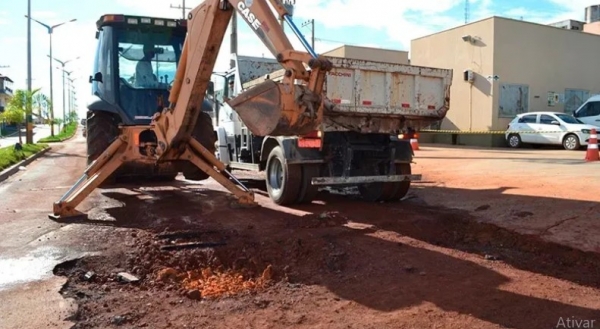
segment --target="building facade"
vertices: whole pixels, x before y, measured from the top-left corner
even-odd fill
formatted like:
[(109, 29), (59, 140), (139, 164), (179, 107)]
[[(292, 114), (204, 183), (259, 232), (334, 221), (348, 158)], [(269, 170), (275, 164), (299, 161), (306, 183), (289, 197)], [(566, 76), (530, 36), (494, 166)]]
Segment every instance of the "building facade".
[(548, 25), (551, 26), (564, 29), (573, 30), (583, 31), (586, 22), (579, 21), (575, 20), (566, 20), (558, 22), (554, 23)]
[(8, 102), (13, 95), (13, 81), (8, 77), (0, 74), (0, 112), (4, 112), (8, 103)]
[[(492, 17), (417, 39), (411, 41), (411, 64), (453, 69), (455, 73), (451, 90), (450, 110), (439, 128), (446, 130), (475, 131), (503, 131), (516, 114), (535, 111), (553, 111), (571, 113), (591, 95), (600, 93), (600, 67), (597, 59), (600, 52), (600, 36), (579, 31), (556, 28), (551, 26), (499, 17)], [(461, 135), (441, 134), (422, 134), (420, 138), (427, 142), (453, 143), (486, 146), (505, 146), (504, 136), (500, 134)], [(472, 70), (474, 78), (473, 82), (463, 81), (464, 70)]]
[(585, 8), (585, 15), (586, 23), (592, 23), (600, 21), (600, 5), (593, 5)]

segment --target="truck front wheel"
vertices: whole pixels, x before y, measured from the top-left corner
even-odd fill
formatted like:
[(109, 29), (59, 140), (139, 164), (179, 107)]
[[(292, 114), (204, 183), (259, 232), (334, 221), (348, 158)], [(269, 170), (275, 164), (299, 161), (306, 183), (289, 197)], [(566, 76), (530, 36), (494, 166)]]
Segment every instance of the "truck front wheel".
[(287, 164), (282, 148), (280, 146), (276, 146), (271, 151), (267, 160), (265, 175), (267, 190), (270, 197), (277, 205), (287, 205), (297, 202), (299, 196), (302, 179), (302, 170), (301, 166)]

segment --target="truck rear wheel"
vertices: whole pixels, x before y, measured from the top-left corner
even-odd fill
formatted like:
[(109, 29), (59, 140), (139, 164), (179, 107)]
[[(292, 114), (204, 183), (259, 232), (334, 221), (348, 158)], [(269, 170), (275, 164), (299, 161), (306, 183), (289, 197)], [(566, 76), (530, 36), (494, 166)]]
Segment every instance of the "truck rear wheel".
[(267, 190), (270, 197), (277, 205), (287, 205), (297, 202), (302, 181), (302, 167), (295, 165), (288, 165), (286, 161), (282, 148), (280, 146), (276, 146), (271, 151), (268, 157), (266, 166), (265, 175)]
[(318, 165), (308, 164), (304, 164), (302, 167), (302, 179), (301, 186), (297, 201), (299, 203), (311, 203), (318, 193), (318, 186), (313, 185), (311, 184), (312, 178), (319, 176), (320, 172), (320, 168)]
[[(374, 183), (359, 185), (359, 192), (364, 200), (373, 202), (394, 201), (402, 199), (408, 192), (410, 188), (410, 181), (404, 181), (400, 182), (396, 182)], [(411, 167), (409, 163), (400, 163), (395, 165), (396, 175), (411, 175)], [(384, 175), (388, 173), (380, 171), (372, 174), (380, 175)]]
[[(212, 120), (208, 114), (204, 112), (201, 112), (198, 117), (195, 128), (191, 136), (194, 138), (208, 150), (211, 154), (215, 154), (216, 150), (215, 144), (217, 140), (215, 134), (213, 127)], [(183, 174), (185, 179), (199, 181), (207, 179), (210, 176), (207, 174), (191, 162), (186, 162), (183, 166)]]

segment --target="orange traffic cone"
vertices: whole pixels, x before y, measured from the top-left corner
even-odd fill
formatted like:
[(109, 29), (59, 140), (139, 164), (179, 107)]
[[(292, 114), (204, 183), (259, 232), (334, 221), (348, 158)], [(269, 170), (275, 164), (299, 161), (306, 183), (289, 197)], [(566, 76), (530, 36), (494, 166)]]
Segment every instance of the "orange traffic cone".
[(591, 132), (588, 144), (587, 149), (585, 160), (589, 162), (590, 161), (600, 161), (600, 155), (598, 146), (597, 133), (596, 129), (592, 129)]
[(410, 143), (413, 151), (415, 150), (419, 150), (419, 145), (416, 133), (413, 138), (410, 139)]

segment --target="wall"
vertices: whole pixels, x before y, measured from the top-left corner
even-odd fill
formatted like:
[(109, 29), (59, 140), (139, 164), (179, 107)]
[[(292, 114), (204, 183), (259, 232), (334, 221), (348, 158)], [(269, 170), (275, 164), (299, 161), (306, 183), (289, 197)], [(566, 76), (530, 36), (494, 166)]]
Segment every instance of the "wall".
[[(411, 41), (411, 65), (454, 69), (450, 99), (450, 109), (442, 124), (441, 129), (458, 130), (489, 130), (492, 125), (491, 113), (492, 109), (492, 84), (486, 77), (493, 74), (494, 30), (493, 19), (490, 18), (417, 39)], [(457, 144), (489, 145), (490, 136), (482, 137), (478, 135), (459, 135)], [(475, 82), (471, 85), (463, 80), (463, 72), (466, 68), (475, 71)], [(452, 135), (435, 135), (434, 142), (451, 143)], [(463, 35), (471, 35), (480, 38), (473, 44), (462, 40)]]
[(376, 61), (398, 64), (409, 64), (408, 56), (408, 52), (403, 51), (375, 48), (368, 47), (350, 46), (346, 45), (332, 50), (323, 54), (324, 56), (354, 58), (353, 59)]
[[(529, 90), (528, 102), (530, 107), (524, 111), (554, 111), (563, 112), (565, 108), (565, 103), (560, 102), (554, 106), (548, 106), (548, 91), (572, 97), (564, 100), (569, 102), (568, 108), (574, 108), (588, 96), (600, 92), (600, 68), (598, 64), (598, 54), (600, 54), (600, 36), (577, 31), (565, 30), (527, 22), (502, 18), (495, 18), (495, 54), (494, 65), (496, 74), (500, 77), (498, 85), (509, 83), (527, 85)], [(493, 129), (505, 129), (512, 117), (500, 118), (499, 108), (501, 95), (494, 100), (493, 123)], [(583, 90), (583, 92), (568, 91), (565, 89)]]
[(600, 35), (600, 22), (595, 22), (593, 23), (589, 23), (584, 25), (583, 30), (584, 32), (589, 33), (596, 34)]

